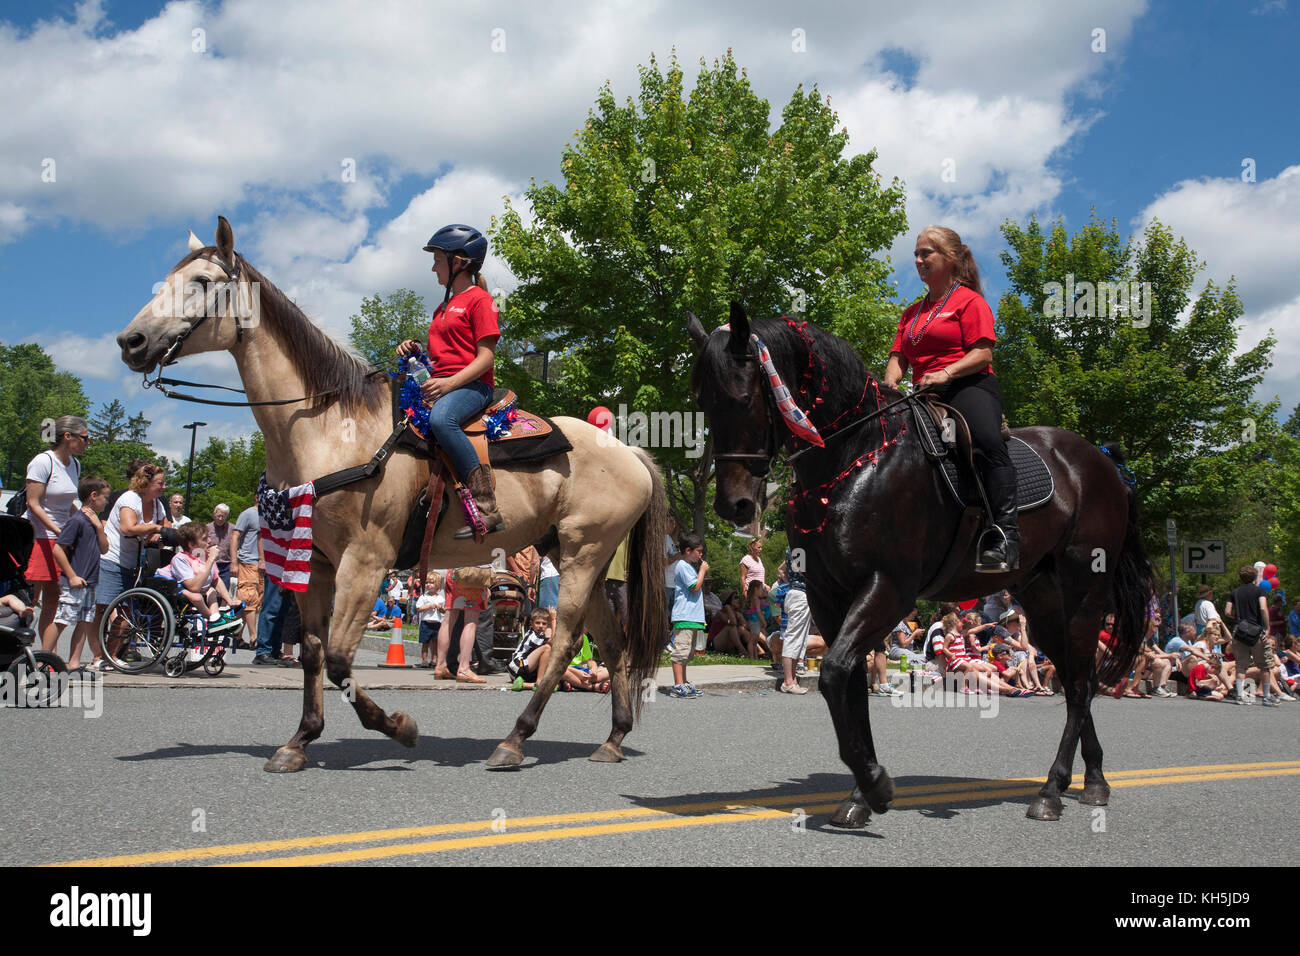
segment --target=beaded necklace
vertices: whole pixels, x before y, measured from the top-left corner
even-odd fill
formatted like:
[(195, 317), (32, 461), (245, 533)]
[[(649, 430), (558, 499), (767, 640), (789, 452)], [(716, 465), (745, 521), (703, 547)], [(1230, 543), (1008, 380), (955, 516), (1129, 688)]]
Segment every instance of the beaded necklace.
[(920, 316), (920, 308), (916, 313), (908, 330), (908, 337), (913, 346), (918, 345), (936, 315), (941, 311), (953, 291), (958, 287), (959, 283), (954, 281), (939, 304), (930, 311), (918, 335), (916, 331), (916, 326)]

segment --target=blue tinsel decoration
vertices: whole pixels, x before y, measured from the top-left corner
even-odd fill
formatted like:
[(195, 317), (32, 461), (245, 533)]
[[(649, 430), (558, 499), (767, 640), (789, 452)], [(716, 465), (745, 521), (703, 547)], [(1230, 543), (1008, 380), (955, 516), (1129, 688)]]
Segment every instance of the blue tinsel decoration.
[[(399, 395), (399, 406), (418, 432), (427, 437), (429, 428), (429, 408), (423, 400), (418, 383), (408, 375), (403, 379)], [(421, 353), (415, 357), (432, 373), (432, 369), (427, 355)], [(399, 371), (391, 374), (394, 378), (399, 377), (406, 368), (407, 359), (398, 359)]]
[(498, 440), (509, 435), (511, 430), (510, 425), (517, 420), (517, 413), (513, 402), (485, 419), (487, 438), (492, 441)]

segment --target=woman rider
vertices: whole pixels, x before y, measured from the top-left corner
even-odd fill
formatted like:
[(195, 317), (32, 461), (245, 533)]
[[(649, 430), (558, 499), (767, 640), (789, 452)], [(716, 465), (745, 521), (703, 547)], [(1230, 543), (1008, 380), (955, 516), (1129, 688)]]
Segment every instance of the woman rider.
[(970, 250), (952, 229), (929, 225), (919, 234), (914, 253), (917, 272), (930, 289), (924, 299), (903, 311), (883, 382), (895, 388), (910, 365), (915, 386), (933, 386), (938, 399), (958, 409), (968, 422), (976, 459), (999, 533), (984, 537), (985, 547), (978, 556), (975, 571), (997, 573), (1019, 568), (1015, 470), (1001, 433), (1002, 403), (999, 383), (991, 364), (995, 336), (993, 314), (982, 293), (978, 270)]
[[(479, 463), (476, 452), (460, 426), (462, 422), (488, 405), (493, 392), (495, 347), (500, 334), (495, 305), (480, 274), (489, 244), (477, 228), (453, 223), (438, 230), (423, 249), (434, 254), (433, 270), (445, 289), (444, 301), (434, 312), (428, 334), (428, 352), (433, 365), (432, 376), (420, 386), (423, 397), (430, 405), (429, 426), (433, 438), (446, 454), (458, 480), (473, 494), (482, 519), (489, 533), (504, 529), (488, 469)], [(422, 347), (412, 339), (398, 345), (397, 354), (402, 357), (418, 354)], [(467, 525), (455, 533), (455, 538), (472, 538), (473, 530)]]

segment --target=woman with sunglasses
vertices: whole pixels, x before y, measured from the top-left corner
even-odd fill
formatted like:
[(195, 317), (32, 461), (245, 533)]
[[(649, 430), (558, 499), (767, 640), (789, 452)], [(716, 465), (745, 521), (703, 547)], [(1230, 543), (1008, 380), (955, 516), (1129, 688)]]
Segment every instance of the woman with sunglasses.
[(60, 572), (53, 554), (53, 543), (74, 512), (81, 469), (77, 457), (85, 452), (89, 439), (87, 423), (82, 417), (67, 415), (55, 420), (55, 438), (48, 449), (35, 456), (27, 467), (25, 488), (27, 505), (25, 516), (33, 526), (35, 541), (25, 573), (26, 579), (36, 592), (41, 604), (39, 630), (44, 651), (54, 651), (60, 633), (54, 622), (60, 591)]

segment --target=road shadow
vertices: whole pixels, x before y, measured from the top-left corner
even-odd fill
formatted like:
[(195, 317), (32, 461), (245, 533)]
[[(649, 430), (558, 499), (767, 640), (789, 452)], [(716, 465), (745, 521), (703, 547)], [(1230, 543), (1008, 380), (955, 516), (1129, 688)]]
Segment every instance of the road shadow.
[[(380, 736), (314, 742), (307, 747), (308, 769), (375, 771), (411, 771), (421, 769), (421, 765), (456, 768), (484, 764), (500, 742), (500, 738), (442, 738), (421, 734), (415, 748), (409, 749)], [(264, 763), (275, 753), (280, 745), (244, 744), (201, 744), (178, 742), (139, 753), (119, 755), (113, 759), (129, 763), (143, 763), (239, 755)], [(524, 763), (517, 770), (575, 760), (586, 761), (603, 741), (585, 742), (530, 740), (525, 745)], [(643, 752), (624, 746), (626, 756), (644, 756)]]
[[(810, 806), (837, 804), (850, 794), (856, 783), (849, 773), (818, 773), (757, 789), (742, 791), (693, 791), (665, 797), (648, 798), (630, 794), (621, 795), (639, 807), (664, 811), (682, 817), (722, 812), (712, 805), (723, 802), (790, 811), (793, 819), (801, 797), (807, 797)], [(951, 819), (960, 815), (962, 809), (1012, 805), (1028, 806), (1042, 781), (993, 787), (1000, 778), (910, 775), (893, 778), (896, 794), (890, 813), (915, 812), (922, 816), (937, 819)], [(844, 830), (829, 825), (830, 812), (807, 813), (807, 827), (829, 832), (878, 837), (871, 828), (880, 815), (874, 813), (868, 827), (861, 830)], [(1026, 793), (979, 796), (978, 790), (1006, 790), (1020, 787)], [(1080, 787), (1076, 784), (1062, 799), (1077, 801)], [(911, 794), (906, 791), (922, 787), (931, 792)], [(928, 803), (910, 804), (911, 799), (925, 799)], [(910, 802), (900, 806), (900, 799)]]

